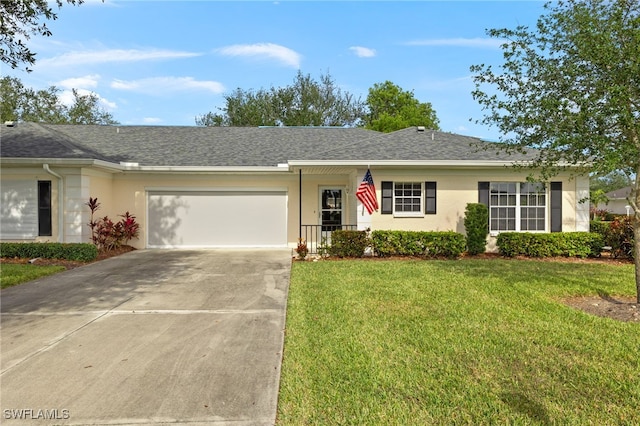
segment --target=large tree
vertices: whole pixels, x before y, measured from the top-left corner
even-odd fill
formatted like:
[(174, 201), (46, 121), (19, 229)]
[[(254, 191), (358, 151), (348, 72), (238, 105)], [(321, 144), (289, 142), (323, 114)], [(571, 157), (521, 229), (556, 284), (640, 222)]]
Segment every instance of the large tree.
[(366, 102), (369, 111), (364, 120), (364, 128), (384, 132), (390, 132), (413, 126), (424, 126), (429, 129), (439, 130), (439, 121), (430, 103), (423, 103), (416, 99), (413, 92), (404, 90), (397, 85), (389, 81), (382, 83), (376, 83), (369, 90)]
[[(471, 66), (476, 86), (473, 95), (486, 113), (478, 122), (498, 127), (502, 135), (502, 145), (506, 150), (539, 149), (540, 157), (531, 165), (542, 171), (541, 178), (547, 178), (560, 170), (563, 164), (575, 165), (588, 164), (593, 172), (602, 175), (618, 170), (628, 176), (637, 176), (640, 171), (640, 3), (636, 0), (567, 0), (545, 4), (545, 12), (538, 20), (534, 30), (521, 25), (513, 29), (490, 29), (488, 35), (504, 40), (502, 47), (504, 61), (498, 69), (484, 65)], [(635, 210), (634, 226), (637, 300), (640, 304), (640, 179), (636, 179), (629, 201)]]
[(37, 90), (27, 87), (17, 78), (7, 76), (0, 79), (0, 121), (23, 121), (54, 124), (100, 124), (104, 125), (117, 124), (112, 115), (100, 106), (98, 96), (94, 93), (81, 94), (78, 90), (72, 88), (73, 101), (71, 105), (66, 105), (62, 103), (59, 96), (60, 90), (53, 86), (47, 89)]
[[(57, 15), (53, 8), (54, 4), (59, 8), (64, 4), (63, 0), (1, 0), (0, 5), (0, 60), (14, 69), (25, 63), (26, 72), (32, 70), (28, 67), (35, 63), (35, 53), (28, 48), (25, 43), (32, 35), (50, 36), (51, 32), (42, 20), (57, 20)], [(85, 0), (66, 0), (68, 4), (77, 5), (82, 4)]]
[(342, 91), (335, 83), (330, 75), (321, 75), (319, 80), (315, 80), (309, 74), (305, 75), (299, 71), (292, 85), (284, 87), (273, 87), (269, 89), (251, 90), (244, 90), (239, 88), (225, 96), (225, 107), (220, 108), (222, 114), (210, 112), (196, 118), (196, 125), (213, 126), (257, 126), (261, 125), (272, 126), (276, 125), (293, 126), (353, 126), (357, 124), (363, 115), (363, 104), (350, 93)]

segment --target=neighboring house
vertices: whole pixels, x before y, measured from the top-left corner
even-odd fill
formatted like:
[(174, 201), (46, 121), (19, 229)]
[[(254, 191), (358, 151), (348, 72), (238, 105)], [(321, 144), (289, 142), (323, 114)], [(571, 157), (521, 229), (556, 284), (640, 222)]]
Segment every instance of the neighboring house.
[[(213, 127), (60, 125), (21, 123), (0, 128), (1, 206), (0, 238), (4, 240), (78, 242), (90, 242), (89, 210), (85, 203), (93, 196), (103, 205), (97, 214), (115, 219), (126, 210), (136, 216), (141, 226), (140, 239), (130, 243), (139, 248), (178, 247), (295, 247), (300, 235), (314, 244), (329, 232), (342, 227), (377, 230), (464, 231), (464, 214), (467, 203), (483, 202), (490, 207), (490, 226), (493, 237), (500, 231), (564, 232), (589, 230), (588, 203), (578, 203), (588, 195), (588, 178), (560, 175), (544, 186), (526, 182), (530, 170), (509, 167), (515, 163), (529, 160), (532, 154), (508, 154), (477, 148), (491, 145), (475, 138), (414, 127), (386, 134), (355, 128), (273, 127), (245, 128)], [(354, 195), (368, 168), (372, 172), (380, 210), (369, 215)]]
[(631, 185), (614, 191), (609, 192), (605, 194), (609, 200), (606, 205), (606, 209), (612, 213), (617, 214), (632, 214), (634, 211), (629, 202), (628, 198), (632, 190)]

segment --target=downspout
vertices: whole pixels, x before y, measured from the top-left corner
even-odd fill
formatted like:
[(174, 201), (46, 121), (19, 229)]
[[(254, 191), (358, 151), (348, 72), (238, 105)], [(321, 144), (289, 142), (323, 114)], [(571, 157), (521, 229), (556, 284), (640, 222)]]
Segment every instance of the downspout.
[(302, 237), (302, 169), (299, 169), (299, 241), (301, 241)]
[(45, 171), (58, 179), (58, 242), (63, 243), (64, 241), (64, 202), (63, 191), (64, 185), (62, 176), (55, 172), (50, 169), (49, 164), (43, 164), (43, 168)]

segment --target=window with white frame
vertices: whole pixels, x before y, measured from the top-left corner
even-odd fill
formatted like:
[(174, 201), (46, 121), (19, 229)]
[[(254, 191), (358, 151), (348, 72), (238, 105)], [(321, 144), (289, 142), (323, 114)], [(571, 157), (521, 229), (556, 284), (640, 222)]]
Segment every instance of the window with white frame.
[(490, 231), (496, 232), (503, 231), (546, 231), (547, 201), (546, 188), (542, 183), (516, 182), (491, 182), (489, 195), (490, 221)]
[(537, 183), (520, 183), (520, 230), (525, 231), (545, 231), (546, 227), (546, 190), (543, 184)]
[(422, 214), (423, 199), (422, 182), (394, 182), (394, 194), (393, 198), (394, 212), (398, 214)]
[(437, 181), (432, 181), (416, 182), (400, 181), (396, 182), (392, 181), (381, 181), (381, 214), (391, 214), (401, 217), (423, 217), (437, 214)]

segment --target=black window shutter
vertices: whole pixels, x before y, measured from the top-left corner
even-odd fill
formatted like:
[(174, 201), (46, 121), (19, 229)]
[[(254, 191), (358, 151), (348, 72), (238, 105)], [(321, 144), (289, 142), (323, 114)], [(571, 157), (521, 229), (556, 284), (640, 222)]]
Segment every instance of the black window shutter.
[(382, 187), (382, 193), (381, 214), (393, 214), (393, 182), (389, 181), (381, 181)]
[(52, 236), (52, 226), (51, 203), (51, 181), (38, 181), (38, 236)]
[(436, 195), (437, 191), (436, 190), (437, 186), (436, 182), (431, 182), (427, 181), (425, 184), (425, 214), (436, 214)]
[(489, 208), (489, 198), (490, 182), (478, 182), (478, 202), (485, 205)]
[(550, 219), (551, 225), (551, 232), (562, 232), (562, 182), (551, 182), (550, 186), (551, 192), (550, 197), (551, 195), (551, 215)]

